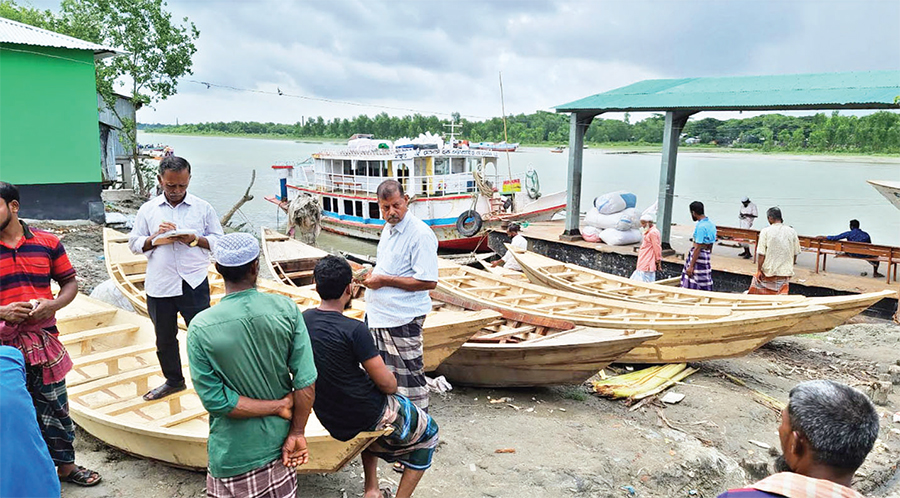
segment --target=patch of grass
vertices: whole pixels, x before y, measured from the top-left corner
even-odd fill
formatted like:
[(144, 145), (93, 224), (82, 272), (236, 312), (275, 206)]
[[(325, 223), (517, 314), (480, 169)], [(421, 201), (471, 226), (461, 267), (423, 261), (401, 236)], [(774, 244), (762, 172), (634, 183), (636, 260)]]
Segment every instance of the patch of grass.
[(588, 399), (588, 395), (583, 388), (579, 387), (573, 387), (562, 394), (563, 398), (582, 402)]

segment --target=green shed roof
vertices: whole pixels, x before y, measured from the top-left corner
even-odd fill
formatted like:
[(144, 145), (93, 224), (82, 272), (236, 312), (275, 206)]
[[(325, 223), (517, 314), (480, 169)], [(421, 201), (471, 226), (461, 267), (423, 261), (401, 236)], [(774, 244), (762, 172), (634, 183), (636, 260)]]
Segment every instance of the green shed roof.
[(683, 110), (799, 110), (822, 109), (900, 109), (900, 104), (894, 102), (900, 94), (900, 71), (870, 71), (835, 73), (724, 77), (711, 77), (647, 80), (554, 107), (557, 112), (625, 112)]

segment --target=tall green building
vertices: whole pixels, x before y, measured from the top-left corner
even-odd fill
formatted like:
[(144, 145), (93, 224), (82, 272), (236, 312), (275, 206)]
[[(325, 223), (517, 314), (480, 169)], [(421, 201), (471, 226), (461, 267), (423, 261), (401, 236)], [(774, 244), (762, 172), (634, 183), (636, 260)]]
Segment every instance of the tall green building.
[(100, 143), (94, 61), (117, 54), (115, 50), (81, 40), (6, 19), (0, 17), (0, 180), (18, 185), (22, 199), (20, 216), (28, 218), (70, 220), (75, 219), (102, 220)]

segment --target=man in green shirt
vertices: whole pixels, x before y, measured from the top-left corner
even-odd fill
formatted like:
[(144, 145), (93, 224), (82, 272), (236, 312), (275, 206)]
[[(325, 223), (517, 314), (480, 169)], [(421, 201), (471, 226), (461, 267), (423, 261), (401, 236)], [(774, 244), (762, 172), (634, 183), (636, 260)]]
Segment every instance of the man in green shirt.
[(285, 296), (260, 293), (255, 289), (259, 270), (259, 243), (251, 234), (233, 233), (221, 238), (214, 251), (217, 271), (224, 277), (226, 294), (218, 304), (197, 314), (189, 326), (187, 345), (193, 387), (210, 415), (209, 420), (207, 495), (212, 498), (240, 497), (295, 498), (297, 489), (296, 467), (307, 462), (309, 457), (304, 432), (315, 397), (316, 369), (306, 327), (297, 305)]

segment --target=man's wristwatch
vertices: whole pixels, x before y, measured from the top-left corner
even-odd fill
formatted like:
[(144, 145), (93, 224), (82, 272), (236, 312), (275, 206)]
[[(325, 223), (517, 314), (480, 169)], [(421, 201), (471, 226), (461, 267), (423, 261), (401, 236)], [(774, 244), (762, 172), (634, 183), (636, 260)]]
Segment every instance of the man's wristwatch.
[(195, 235), (195, 239), (189, 244), (189, 247), (195, 247), (198, 245), (200, 238), (200, 236), (199, 235)]

